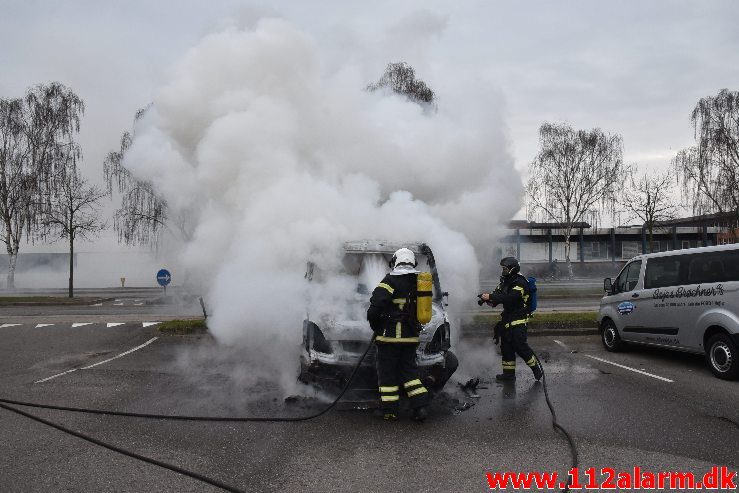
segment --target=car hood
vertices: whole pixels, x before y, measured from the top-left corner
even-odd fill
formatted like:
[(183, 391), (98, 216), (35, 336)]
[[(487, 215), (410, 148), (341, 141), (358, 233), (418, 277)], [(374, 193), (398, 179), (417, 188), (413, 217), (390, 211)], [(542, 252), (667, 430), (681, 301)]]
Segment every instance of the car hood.
[(367, 321), (339, 320), (326, 320), (319, 326), (327, 340), (333, 340), (337, 341), (346, 340), (369, 340), (372, 335), (372, 331)]
[[(372, 335), (372, 331), (367, 320), (339, 320), (327, 318), (323, 318), (319, 321), (315, 321), (316, 325), (320, 328), (326, 339), (336, 341), (349, 340), (354, 341), (369, 340)], [(437, 327), (443, 324), (446, 320), (445, 314), (440, 304), (436, 302), (432, 304), (432, 320), (424, 326), (424, 330), (419, 334), (421, 342), (432, 337)]]

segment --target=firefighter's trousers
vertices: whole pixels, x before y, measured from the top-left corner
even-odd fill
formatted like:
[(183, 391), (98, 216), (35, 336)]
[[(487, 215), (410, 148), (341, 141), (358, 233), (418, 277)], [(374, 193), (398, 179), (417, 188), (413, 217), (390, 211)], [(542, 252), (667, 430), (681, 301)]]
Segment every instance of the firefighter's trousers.
[(516, 354), (522, 358), (529, 367), (533, 368), (536, 364), (536, 359), (532, 350), (528, 344), (527, 339), (527, 327), (525, 323), (508, 327), (501, 327), (502, 332), (501, 337), (502, 366), (504, 373), (515, 373), (516, 365)]
[(417, 344), (401, 343), (377, 343), (377, 364), (378, 384), (383, 412), (397, 414), (401, 389), (408, 395), (412, 409), (427, 405), (430, 398), (429, 393), (419, 378), (419, 374), (416, 361)]

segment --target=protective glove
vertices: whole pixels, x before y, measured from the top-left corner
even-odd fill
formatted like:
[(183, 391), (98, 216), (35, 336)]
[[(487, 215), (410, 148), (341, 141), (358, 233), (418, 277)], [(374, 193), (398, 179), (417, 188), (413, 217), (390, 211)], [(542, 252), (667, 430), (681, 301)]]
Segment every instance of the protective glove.
[[(486, 304), (489, 306), (494, 307), (498, 304), (491, 301), (490, 300), (490, 294), (488, 293), (480, 293), (482, 294), (478, 294), (478, 300), (477, 302), (479, 306), (483, 306), (481, 305)], [(488, 296), (488, 300), (486, 300), (482, 299), (482, 296), (487, 294)]]

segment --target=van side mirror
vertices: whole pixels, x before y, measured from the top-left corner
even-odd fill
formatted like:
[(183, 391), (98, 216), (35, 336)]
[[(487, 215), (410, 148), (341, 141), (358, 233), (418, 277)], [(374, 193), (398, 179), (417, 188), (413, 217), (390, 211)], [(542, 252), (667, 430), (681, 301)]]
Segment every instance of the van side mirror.
[(603, 285), (605, 293), (608, 295), (612, 294), (613, 288), (611, 278), (605, 278), (604, 281)]

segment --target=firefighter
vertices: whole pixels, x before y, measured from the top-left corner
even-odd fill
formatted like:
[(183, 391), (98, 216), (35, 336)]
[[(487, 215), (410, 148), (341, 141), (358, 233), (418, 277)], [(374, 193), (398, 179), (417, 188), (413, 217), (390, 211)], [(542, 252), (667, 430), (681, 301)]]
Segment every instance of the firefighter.
[(496, 326), (496, 343), (499, 336), (501, 341), (502, 363), (502, 373), (495, 376), (497, 381), (515, 381), (516, 355), (517, 353), (532, 370), (536, 380), (541, 380), (542, 372), (537, 363), (536, 357), (527, 342), (527, 322), (530, 312), (528, 306), (530, 294), (528, 282), (524, 276), (520, 274), (520, 265), (516, 257), (506, 257), (501, 260), (502, 273), (500, 283), (493, 293), (484, 293), (480, 295), (481, 300), (492, 305), (503, 304), (503, 310), (500, 321)]
[(417, 285), (417, 264), (414, 253), (405, 247), (395, 251), (391, 261), (392, 270), (373, 291), (367, 313), (367, 319), (376, 335), (377, 353), (377, 370), (379, 391), (384, 419), (390, 421), (397, 420), (401, 388), (407, 395), (413, 410), (413, 418), (421, 423), (427, 416), (426, 408), (430, 397), (427, 389), (420, 380), (416, 360), (416, 355), (421, 327), (417, 319), (416, 311)]

